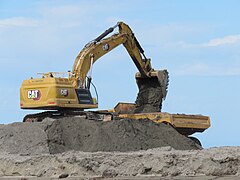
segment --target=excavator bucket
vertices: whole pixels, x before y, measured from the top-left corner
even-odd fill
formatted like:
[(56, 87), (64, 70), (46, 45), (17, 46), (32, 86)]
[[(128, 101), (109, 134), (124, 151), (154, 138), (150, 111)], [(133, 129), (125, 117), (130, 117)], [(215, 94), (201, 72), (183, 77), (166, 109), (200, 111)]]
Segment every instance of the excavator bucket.
[(157, 112), (161, 112), (162, 102), (166, 98), (169, 81), (169, 77), (168, 72), (167, 70), (161, 70), (157, 71), (153, 71), (151, 72), (149, 77), (144, 77), (139, 73), (136, 74), (136, 80), (139, 90), (137, 97), (135, 113), (140, 113)]

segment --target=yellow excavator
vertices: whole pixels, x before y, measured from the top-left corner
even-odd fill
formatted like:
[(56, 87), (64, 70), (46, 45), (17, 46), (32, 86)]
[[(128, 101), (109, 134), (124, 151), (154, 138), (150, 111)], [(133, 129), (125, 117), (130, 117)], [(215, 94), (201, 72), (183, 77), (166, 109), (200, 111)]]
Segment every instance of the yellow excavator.
[[(41, 113), (25, 115), (23, 122), (29, 122), (41, 121), (47, 117), (57, 117), (77, 115), (83, 115), (90, 119), (112, 120), (115, 117), (121, 118), (142, 119), (147, 118), (155, 122), (159, 123), (163, 122), (171, 125), (181, 133), (187, 136), (196, 132), (202, 132), (210, 126), (210, 120), (207, 116), (161, 113), (161, 109), (162, 101), (166, 98), (169, 78), (167, 70), (155, 70), (152, 68), (150, 59), (145, 56), (144, 51), (133, 32), (128, 25), (122, 22), (118, 22), (116, 25), (108, 29), (98, 37), (86, 44), (76, 57), (72, 70), (66, 73), (49, 72), (37, 74), (41, 77), (35, 78), (31, 78), (23, 81), (20, 91), (20, 107), (23, 109), (29, 109), (50, 110)], [(140, 91), (146, 92), (144, 88), (145, 88), (147, 84), (154, 88), (158, 89), (158, 93), (154, 98), (158, 99), (157, 104), (155, 100), (152, 101), (155, 107), (154, 112), (150, 112), (144, 111), (142, 106), (146, 104), (150, 104), (148, 100), (138, 97), (136, 103), (119, 103), (113, 110), (83, 111), (87, 109), (98, 108), (98, 103), (97, 92), (96, 94), (96, 98), (93, 98), (90, 89), (91, 84), (96, 89), (92, 82), (92, 72), (93, 64), (101, 57), (121, 44), (125, 47), (128, 53), (139, 71), (135, 76)], [(107, 36), (113, 32), (115, 28), (118, 28), (118, 32), (110, 36)]]
[[(93, 64), (101, 57), (119, 45), (123, 44), (139, 71), (136, 75), (139, 83), (143, 79), (156, 79), (160, 88), (161, 86), (162, 94), (158, 95), (164, 99), (167, 93), (168, 79), (168, 72), (165, 70), (161, 71), (157, 71), (152, 68), (151, 65), (150, 59), (146, 58), (143, 48), (140, 45), (137, 39), (129, 26), (122, 22), (118, 22), (115, 26), (108, 29), (97, 38), (85, 45), (85, 46), (79, 53), (75, 60), (72, 71), (67, 73), (67, 77), (61, 77), (62, 73), (51, 72), (39, 74), (43, 77), (37, 78), (33, 78), (23, 81), (20, 91), (20, 105), (22, 109), (58, 110), (62, 112), (69, 110), (81, 110), (95, 108), (99, 106), (96, 98), (92, 98), (90, 91), (90, 87), (92, 78), (91, 76)], [(107, 35), (114, 31), (117, 26), (119, 28), (119, 32), (109, 37), (104, 39)]]

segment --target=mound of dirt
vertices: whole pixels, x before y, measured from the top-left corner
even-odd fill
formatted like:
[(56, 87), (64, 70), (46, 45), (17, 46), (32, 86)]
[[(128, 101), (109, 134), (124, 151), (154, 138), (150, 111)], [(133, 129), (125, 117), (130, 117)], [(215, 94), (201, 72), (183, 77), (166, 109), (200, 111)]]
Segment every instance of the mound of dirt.
[(53, 123), (47, 130), (48, 139), (49, 143), (50, 153), (59, 153), (64, 152), (70, 150), (76, 150), (92, 152), (101, 151), (119, 151), (124, 152), (129, 151), (144, 150), (158, 147), (169, 146), (173, 147), (175, 149), (183, 150), (194, 149), (198, 149), (199, 147), (189, 139), (181, 135), (174, 129), (170, 126), (163, 124), (157, 124), (151, 121), (147, 120), (130, 120), (126, 119), (110, 121), (108, 122), (88, 120), (83, 118), (74, 117), (72, 118), (63, 118), (57, 121), (54, 121)]
[[(190, 179), (225, 179), (230, 180), (232, 177), (220, 178), (220, 176), (239, 176), (233, 179), (240, 179), (240, 147), (228, 147), (214, 148), (202, 150), (186, 150), (184, 151), (174, 150), (170, 147), (163, 147), (144, 151), (144, 150), (132, 152), (92, 152), (70, 151), (65, 153), (50, 155), (51, 154), (39, 155), (32, 155), (4, 154), (0, 153), (0, 176), (6, 176), (6, 179), (13, 179), (8, 176), (30, 176), (34, 179), (33, 177), (40, 177), (49, 179), (61, 177), (69, 175), (70, 179), (106, 179), (117, 176), (115, 179), (165, 179), (166, 175), (170, 179)], [(200, 178), (193, 178), (193, 176), (200, 176)], [(31, 179), (29, 178), (15, 178), (18, 179)], [(208, 178), (205, 176), (218, 176)]]
[(45, 128), (46, 130), (48, 124), (47, 122), (43, 123), (25, 123), (17, 122), (19, 123), (14, 123), (6, 125), (1, 124), (0, 127), (0, 152), (18, 154), (42, 154), (49, 153), (47, 134), (46, 135)]
[(106, 122), (86, 119), (82, 117), (69, 117), (56, 120), (48, 119), (40, 123), (15, 123), (7, 125), (0, 125), (0, 152), (31, 154), (51, 153), (52, 154), (73, 150), (92, 152), (101, 151), (119, 151), (123, 152), (130, 151), (143, 150), (166, 146), (170, 146), (176, 149), (180, 150), (199, 149), (199, 147), (192, 141), (184, 136), (180, 135), (177, 131), (170, 126), (163, 124), (157, 124), (148, 120), (133, 120), (123, 119)]

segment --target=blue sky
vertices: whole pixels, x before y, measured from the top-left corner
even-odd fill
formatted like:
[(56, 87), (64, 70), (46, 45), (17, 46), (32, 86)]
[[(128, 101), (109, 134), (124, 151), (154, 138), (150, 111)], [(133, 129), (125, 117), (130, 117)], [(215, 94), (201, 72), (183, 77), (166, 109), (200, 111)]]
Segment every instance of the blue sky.
[[(240, 26), (239, 22), (240, 16), (240, 1), (235, 0), (189, 1), (191, 0), (147, 1), (134, 0), (112, 1), (108, 0), (98, 1), (78, 1), (44, 0), (40, 1), (16, 0), (0, 0), (0, 62), (1, 74), (0, 97), (0, 117), (1, 123), (8, 123), (20, 121), (25, 114), (33, 112), (20, 110), (19, 105), (19, 90), (22, 80), (34, 76), (39, 72), (57, 71), (62, 72), (72, 69), (73, 62), (77, 54), (87, 42), (93, 39), (105, 30), (119, 21), (123, 21), (130, 25), (144, 49), (146, 55), (152, 59), (152, 64), (155, 69), (168, 69), (170, 76), (169, 93), (163, 105), (163, 111), (173, 113), (201, 114), (210, 116), (212, 125), (208, 130), (201, 134), (195, 134), (202, 142), (204, 147), (240, 145), (239, 132), (240, 121), (237, 114), (240, 106)], [(137, 70), (123, 46), (119, 47), (103, 57), (94, 65), (93, 74), (93, 81), (97, 87), (100, 99), (100, 109), (109, 109), (115, 106), (119, 101), (126, 102), (134, 102), (137, 91), (134, 75)]]

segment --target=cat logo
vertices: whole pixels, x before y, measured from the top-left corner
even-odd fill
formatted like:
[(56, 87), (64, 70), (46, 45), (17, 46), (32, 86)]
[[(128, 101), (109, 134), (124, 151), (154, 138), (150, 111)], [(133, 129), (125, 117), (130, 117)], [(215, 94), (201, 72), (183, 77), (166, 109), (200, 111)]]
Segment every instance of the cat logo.
[(109, 43), (108, 45), (107, 43), (102, 46), (102, 47), (104, 51), (108, 51), (110, 46), (109, 47)]
[(41, 94), (39, 90), (29, 90), (28, 93), (28, 99), (39, 100), (41, 96)]
[(66, 89), (61, 89), (61, 95), (66, 97), (67, 95), (68, 97), (68, 90)]

